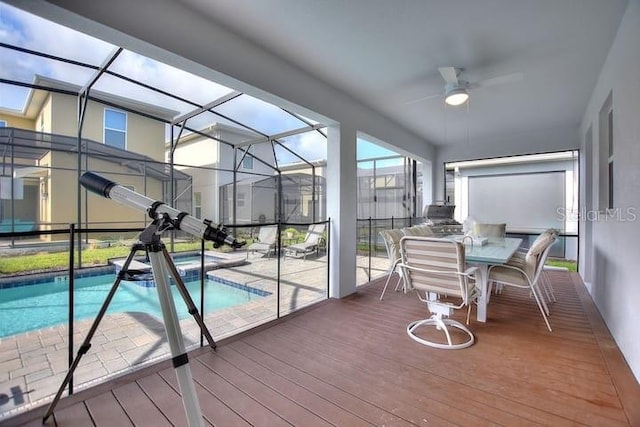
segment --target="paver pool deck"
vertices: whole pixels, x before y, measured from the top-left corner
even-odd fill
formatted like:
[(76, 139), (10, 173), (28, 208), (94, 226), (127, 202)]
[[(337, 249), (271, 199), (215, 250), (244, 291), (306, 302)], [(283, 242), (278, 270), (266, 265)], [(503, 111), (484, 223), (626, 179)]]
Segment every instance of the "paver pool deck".
[[(241, 305), (203, 315), (205, 323), (216, 340), (230, 336), (276, 318), (278, 309), (281, 316), (322, 300), (327, 297), (327, 256), (310, 257), (305, 260), (290, 258), (268, 258), (250, 254), (248, 263), (237, 267), (214, 270), (208, 274), (269, 292), (268, 296), (250, 301)], [(68, 369), (68, 330), (65, 324), (0, 339), (0, 420), (42, 403), (51, 398), (61, 384)], [(140, 368), (171, 356), (166, 338), (163, 321), (146, 313), (127, 312), (105, 315), (91, 341), (91, 349), (83, 357), (74, 374), (74, 391), (84, 388), (135, 368)], [(199, 347), (200, 339), (199, 327), (191, 317), (180, 322), (186, 348)], [(93, 323), (92, 319), (74, 323), (74, 356)], [(368, 282), (368, 258), (359, 257), (357, 262), (356, 283), (361, 284)], [(385, 274), (388, 263), (386, 257), (371, 257), (372, 278)], [(279, 305), (276, 279), (279, 268), (280, 274)]]

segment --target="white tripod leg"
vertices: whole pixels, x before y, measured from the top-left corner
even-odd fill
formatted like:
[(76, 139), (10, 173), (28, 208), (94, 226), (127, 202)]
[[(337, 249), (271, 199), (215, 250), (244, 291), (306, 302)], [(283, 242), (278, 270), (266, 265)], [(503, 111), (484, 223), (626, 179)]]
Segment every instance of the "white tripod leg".
[(148, 255), (150, 260), (164, 320), (164, 324), (170, 348), (186, 415), (189, 427), (204, 426), (201, 410), (192, 377), (174, 302), (171, 293), (169, 278), (169, 270), (165, 263), (164, 254), (160, 251), (149, 251)]

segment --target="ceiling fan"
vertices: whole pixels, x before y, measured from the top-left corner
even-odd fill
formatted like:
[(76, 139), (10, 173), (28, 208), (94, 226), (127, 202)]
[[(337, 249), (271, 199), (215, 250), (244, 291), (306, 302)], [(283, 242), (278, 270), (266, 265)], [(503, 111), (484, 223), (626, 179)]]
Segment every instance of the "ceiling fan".
[(444, 91), (439, 93), (423, 97), (406, 102), (405, 105), (417, 103), (429, 99), (439, 97), (443, 97), (446, 104), (453, 106), (457, 106), (465, 104), (468, 100), (470, 95), (470, 91), (479, 88), (514, 82), (522, 80), (523, 76), (523, 72), (517, 72), (483, 80), (474, 82), (470, 82), (460, 78), (463, 68), (449, 67), (439, 67), (438, 69), (445, 82)]

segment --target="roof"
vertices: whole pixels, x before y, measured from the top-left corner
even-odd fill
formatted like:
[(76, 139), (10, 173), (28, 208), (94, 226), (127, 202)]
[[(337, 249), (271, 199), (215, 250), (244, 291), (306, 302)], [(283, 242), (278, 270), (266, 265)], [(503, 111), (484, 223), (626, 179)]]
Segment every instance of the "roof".
[[(110, 94), (96, 90), (90, 90), (90, 96), (94, 98), (132, 110), (153, 116), (167, 121), (171, 120), (180, 113), (174, 110), (138, 101), (133, 99)], [(41, 108), (49, 92), (43, 89), (31, 89), (25, 100), (25, 103), (20, 114), (26, 118), (35, 119)], [(82, 90), (81, 86), (39, 75), (34, 75), (33, 85), (41, 86), (57, 90), (71, 92), (77, 95)]]

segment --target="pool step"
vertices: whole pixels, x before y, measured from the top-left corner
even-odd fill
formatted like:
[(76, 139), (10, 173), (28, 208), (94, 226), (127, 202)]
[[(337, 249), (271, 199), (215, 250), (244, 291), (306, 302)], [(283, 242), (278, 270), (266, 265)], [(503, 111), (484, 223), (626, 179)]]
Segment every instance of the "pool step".
[[(147, 264), (134, 260), (133, 259), (129, 265), (129, 270), (135, 270), (143, 272), (151, 272), (151, 265)], [(109, 263), (110, 265), (114, 265), (116, 269), (116, 272), (120, 271), (127, 259), (122, 259), (118, 259), (110, 260)]]

